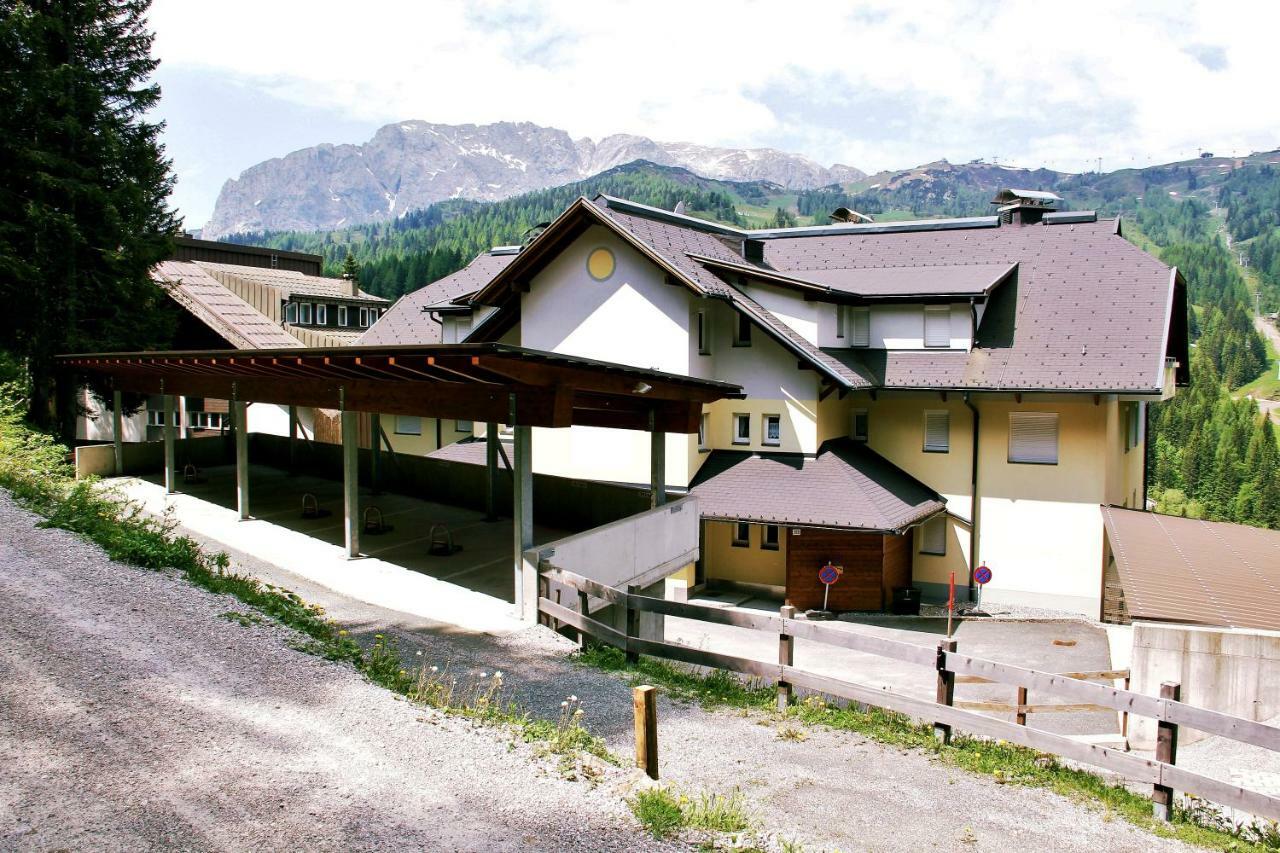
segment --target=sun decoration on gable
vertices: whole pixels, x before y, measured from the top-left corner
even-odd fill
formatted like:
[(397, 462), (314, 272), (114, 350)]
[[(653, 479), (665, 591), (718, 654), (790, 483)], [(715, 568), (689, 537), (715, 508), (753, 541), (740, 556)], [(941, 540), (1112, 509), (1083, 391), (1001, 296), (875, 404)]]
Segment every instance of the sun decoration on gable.
[(589, 254), (586, 265), (589, 276), (598, 281), (605, 281), (612, 276), (616, 268), (616, 261), (613, 252), (607, 248), (601, 247), (595, 249)]

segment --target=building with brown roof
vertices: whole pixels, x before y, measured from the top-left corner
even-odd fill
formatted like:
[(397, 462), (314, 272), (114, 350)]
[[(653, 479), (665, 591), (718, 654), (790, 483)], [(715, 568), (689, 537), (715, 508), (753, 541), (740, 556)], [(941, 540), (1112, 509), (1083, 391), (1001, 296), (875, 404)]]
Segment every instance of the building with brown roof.
[[(952, 574), (966, 588), (973, 569), (985, 563), (993, 575), (984, 597), (1098, 615), (1101, 603), (1099, 504), (1143, 505), (1147, 406), (1187, 382), (1187, 288), (1178, 273), (1123, 239), (1120, 222), (1085, 212), (1058, 212), (1044, 194), (1009, 191), (991, 217), (743, 230), (606, 196), (578, 200), (517, 254), (473, 262), (474, 270), (395, 307), (384, 322), (410, 336), (431, 315), (443, 340), (492, 340), (740, 384), (746, 397), (708, 405), (698, 438), (668, 437), (666, 482), (705, 496), (703, 553), (695, 583), (724, 583), (775, 591), (802, 607), (816, 604), (813, 578), (827, 561), (851, 570), (877, 562), (883, 603), (891, 586), (911, 585), (939, 598)], [(639, 438), (577, 428), (541, 438), (534, 464), (540, 472), (587, 479), (644, 483), (649, 456)], [(929, 494), (903, 499), (891, 483), (916, 483)]]

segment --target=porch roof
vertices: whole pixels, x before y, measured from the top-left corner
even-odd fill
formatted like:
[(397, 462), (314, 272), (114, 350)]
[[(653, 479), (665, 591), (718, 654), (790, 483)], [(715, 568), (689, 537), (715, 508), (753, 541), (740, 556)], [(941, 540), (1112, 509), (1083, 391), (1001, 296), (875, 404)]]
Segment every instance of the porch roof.
[(416, 415), (546, 427), (581, 425), (681, 433), (697, 432), (703, 404), (742, 394), (741, 386), (497, 343), (363, 346), (212, 351), (182, 351), (78, 354), (58, 358), (64, 369), (108, 376), (116, 390), (155, 394), (161, 393), (386, 414)]

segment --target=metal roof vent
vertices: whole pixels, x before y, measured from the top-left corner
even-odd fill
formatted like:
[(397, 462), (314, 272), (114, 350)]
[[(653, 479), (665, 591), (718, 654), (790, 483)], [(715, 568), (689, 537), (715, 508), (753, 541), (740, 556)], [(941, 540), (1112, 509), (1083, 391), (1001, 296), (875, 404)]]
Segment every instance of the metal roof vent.
[(847, 207), (837, 207), (828, 217), (835, 223), (871, 223), (874, 221), (871, 216), (859, 212)]
[(990, 204), (997, 205), (997, 213), (1000, 217), (1002, 224), (1034, 224), (1040, 222), (1045, 212), (1058, 210), (1063, 199), (1055, 193), (1045, 191), (1014, 189), (1001, 189), (992, 200)]

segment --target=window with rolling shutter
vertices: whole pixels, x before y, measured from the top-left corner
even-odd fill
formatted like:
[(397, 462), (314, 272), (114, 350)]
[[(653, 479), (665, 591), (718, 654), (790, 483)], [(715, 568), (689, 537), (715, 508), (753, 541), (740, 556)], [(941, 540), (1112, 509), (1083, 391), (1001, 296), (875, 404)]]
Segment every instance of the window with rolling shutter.
[(1044, 464), (1058, 464), (1058, 415), (1054, 413), (1026, 412), (1018, 412), (1009, 414), (1009, 441), (1008, 462), (1013, 463)]
[(924, 346), (943, 348), (950, 346), (950, 306), (926, 306), (924, 310)]
[(949, 412), (944, 410), (937, 411), (925, 411), (924, 416), (924, 437), (923, 448), (924, 452), (945, 453), (949, 452)]
[(920, 554), (946, 555), (946, 536), (947, 520), (945, 515), (938, 515), (921, 525), (920, 548)]
[(853, 307), (848, 309), (849, 346), (854, 347), (870, 347), (870, 312), (868, 308)]

